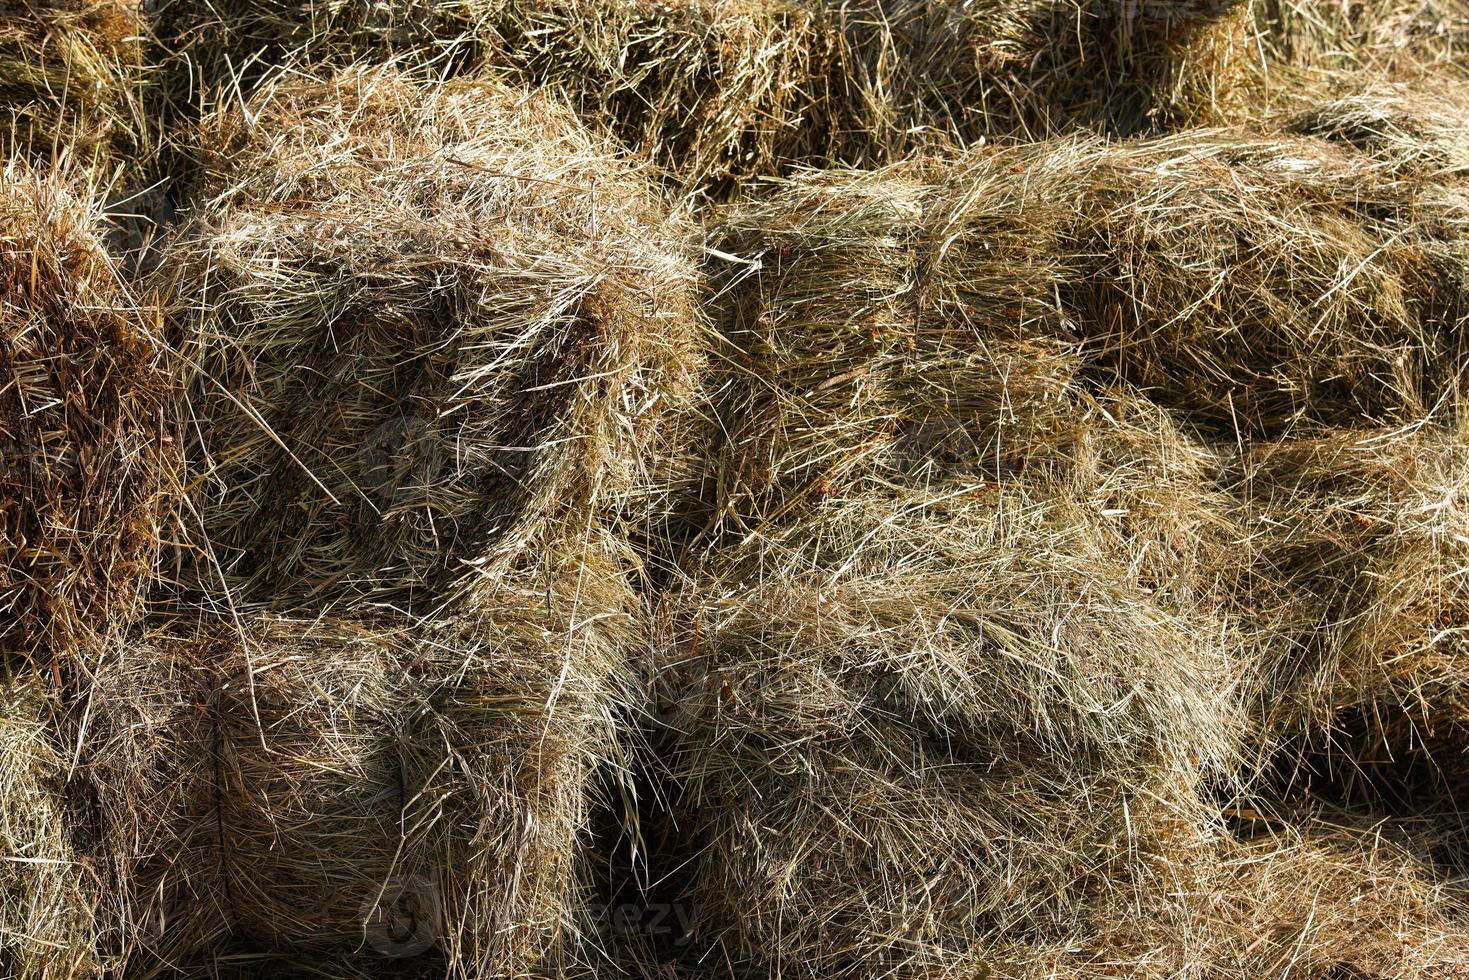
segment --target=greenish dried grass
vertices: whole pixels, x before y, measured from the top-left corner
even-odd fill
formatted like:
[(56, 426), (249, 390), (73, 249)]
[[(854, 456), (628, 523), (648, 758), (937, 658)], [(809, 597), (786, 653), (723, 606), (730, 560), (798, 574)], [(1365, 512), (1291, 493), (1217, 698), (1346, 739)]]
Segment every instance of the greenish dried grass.
[(622, 162), (556, 102), (486, 81), (422, 88), (389, 71), (352, 70), (329, 81), (292, 83), (214, 121), (209, 203), (192, 218), (163, 264), (174, 279), (172, 313), (191, 367), (192, 459), (200, 486), (203, 587), (226, 585), (243, 601), (322, 603), (355, 597), (415, 604), (501, 570), (559, 533), (575, 534), (589, 510), (614, 518), (639, 495), (660, 416), (686, 398), (698, 360), (688, 226), (667, 211), (643, 172)]

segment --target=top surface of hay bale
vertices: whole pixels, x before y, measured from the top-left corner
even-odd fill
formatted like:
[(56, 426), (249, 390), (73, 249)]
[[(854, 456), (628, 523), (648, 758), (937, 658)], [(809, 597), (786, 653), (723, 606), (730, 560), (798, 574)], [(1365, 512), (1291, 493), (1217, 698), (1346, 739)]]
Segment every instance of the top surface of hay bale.
[(264, 94), (252, 113), (232, 112), (214, 122), (211, 194), (172, 254), (180, 277), (174, 316), (198, 365), (191, 396), (199, 435), (193, 458), (206, 478), (203, 527), (227, 583), (260, 586), (250, 596), (278, 600), (362, 594), (408, 600), (419, 590), (451, 584), (472, 564), (510, 558), (571, 511), (615, 510), (643, 481), (643, 452), (665, 407), (682, 399), (697, 358), (685, 226), (669, 216), (642, 173), (620, 162), (555, 102), (487, 82), (424, 90), (388, 72), (352, 71), (329, 82), (297, 83)]
[(153, 569), (173, 468), (174, 447), (164, 429), (163, 406), (170, 384), (159, 365), (155, 313), (141, 309), (103, 248), (101, 215), (85, 188), (35, 174), (17, 163), (0, 176), (0, 453), (0, 606), (5, 612), (0, 647), (39, 656), (68, 652), (85, 638), (126, 624)]

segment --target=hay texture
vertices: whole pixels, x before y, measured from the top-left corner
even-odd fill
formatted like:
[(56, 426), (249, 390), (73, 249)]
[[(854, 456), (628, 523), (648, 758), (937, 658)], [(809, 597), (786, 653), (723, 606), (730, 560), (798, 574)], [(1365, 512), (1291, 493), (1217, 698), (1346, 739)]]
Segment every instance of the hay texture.
[(1463, 307), (1463, 190), (1454, 180), (1427, 185), (1395, 177), (1395, 165), (1358, 150), (1319, 140), (1258, 140), (1236, 133), (1200, 133), (1119, 147), (1100, 157), (1077, 250), (1101, 256), (1089, 268), (1075, 306), (1095, 363), (1104, 364), (1166, 405), (1244, 434), (1280, 432), (1298, 419), (1344, 425), (1406, 421), (1420, 416), (1457, 383)]
[(633, 629), (633, 602), (625, 587), (592, 557), (563, 577), (504, 587), (455, 619), (409, 625), (357, 620), (296, 621), (270, 617), (240, 623), (191, 621), (160, 625), (101, 678), (86, 765), (99, 800), (119, 903), (112, 911), (113, 938), (131, 969), (142, 975), (170, 963), (222, 950), (225, 938), (277, 953), (353, 960), (424, 955), (450, 976), (517, 976), (572, 963), (586, 931), (584, 851), (591, 803), (621, 765), (613, 719), (627, 704), (624, 657)]
[(1256, 570), (1250, 607), (1270, 624), (1270, 641), (1261, 647), (1268, 689), (1262, 697), (1272, 731), (1316, 732), (1318, 744), (1339, 735), (1355, 762), (1343, 766), (1368, 781), (1395, 778), (1391, 765), (1424, 769), (1429, 783), (1420, 804), (1442, 794), (1464, 798), (1461, 780), (1469, 753), (1469, 659), (1465, 652), (1465, 542), (1469, 540), (1461, 497), (1469, 470), (1465, 428), (1455, 423), (1401, 430), (1329, 432), (1258, 447), (1247, 460), (1246, 482)]
[(0, 819), (0, 974), (20, 980), (69, 980), (96, 975), (99, 965), (94, 907), (97, 900), (96, 881), (73, 846), (63, 790), (66, 763), (50, 725), (50, 705), (33, 682), (7, 677), (0, 687)]
[(191, 393), (194, 461), (205, 481), (201, 507), (205, 587), (222, 581), (249, 600), (322, 602), (353, 595), (413, 602), (424, 589), (439, 591), (508, 564), (535, 541), (577, 530), (586, 513), (615, 514), (638, 494), (660, 415), (686, 397), (698, 359), (686, 226), (670, 216), (646, 180), (548, 98), (483, 82), (422, 89), (388, 71), (350, 71), (331, 80), (284, 86), (250, 112), (232, 112), (214, 121), (212, 196), (171, 254), (178, 276), (173, 318), (196, 367)]
[(79, 162), (103, 166), (128, 165), (147, 143), (146, 113), (142, 107), (144, 24), (140, 0), (8, 0), (0, 6), (0, 146), (40, 162), (65, 155)]
[(829, 502), (822, 513), (760, 539), (744, 559), (725, 556), (690, 586), (666, 652), (677, 744), (672, 775), (701, 842), (694, 889), (710, 929), (732, 950), (774, 972), (816, 977), (961, 975), (994, 932), (1065, 930), (1083, 897), (1135, 857), (1196, 825), (1200, 782), (1229, 769), (1237, 743), (1227, 653), (1206, 624), (1156, 606), (1071, 512), (1012, 493), (979, 493), (945, 499), (916, 494)]
[(0, 643), (6, 651), (42, 659), (74, 653), (77, 645), (129, 620), (153, 571), (173, 477), (175, 448), (164, 421), (164, 402), (170, 387), (156, 340), (157, 316), (124, 283), (103, 245), (104, 227), (97, 203), (86, 185), (36, 173), (17, 161), (0, 176), (0, 492), (6, 503), (0, 510)]
[(1354, 0), (1350, 3), (1324, 3), (1317, 0), (1264, 0), (1254, 5), (1256, 46), (1266, 55), (1266, 67), (1324, 69), (1379, 74), (1407, 74), (1427, 67), (1469, 69), (1469, 8), (1460, 0), (1428, 0), (1404, 4), (1391, 0)]
[(842, 5), (839, 13), (847, 46), (842, 78), (833, 88), (851, 118), (847, 125), (863, 156), (881, 161), (939, 137), (966, 143), (999, 136), (1043, 137), (1079, 125), (1122, 135), (1220, 122), (1241, 104), (1248, 78), (1247, 3), (1221, 0), (1123, 4), (1101, 0), (984, 0), (977, 2), (912, 2)]

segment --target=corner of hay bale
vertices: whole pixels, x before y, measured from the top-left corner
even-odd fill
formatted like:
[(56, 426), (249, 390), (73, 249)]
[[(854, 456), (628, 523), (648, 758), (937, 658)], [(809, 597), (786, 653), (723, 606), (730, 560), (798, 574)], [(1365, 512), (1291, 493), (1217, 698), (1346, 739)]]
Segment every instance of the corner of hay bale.
[(369, 964), (422, 954), (452, 976), (520, 976), (577, 962), (588, 929), (584, 852), (591, 808), (624, 762), (615, 718), (629, 703), (625, 658), (636, 604), (625, 586), (587, 571), (510, 585), (439, 621), (251, 618), (242, 623), (193, 619), (159, 625), (101, 672), (84, 766), (101, 806), (104, 852), (114, 855), (110, 936), (127, 964), (141, 970), (208, 954), (230, 938), (261, 950)]
[(124, 625), (137, 612), (143, 588), (153, 571), (175, 468), (175, 447), (163, 417), (171, 382), (160, 361), (156, 314), (125, 284), (105, 249), (99, 206), (85, 185), (13, 162), (0, 177), (0, 464), (0, 591), (6, 622), (0, 647), (38, 658), (61, 654), (99, 632)]
[(102, 964), (98, 955), (95, 910), (99, 895), (95, 870), (74, 847), (64, 788), (66, 762), (49, 723), (51, 706), (34, 681), (7, 676), (0, 681), (0, 974), (20, 980), (75, 980), (96, 975)]
[(487, 81), (422, 87), (389, 70), (353, 69), (328, 80), (286, 83), (250, 111), (228, 112), (212, 121), (210, 195), (174, 246), (174, 323), (197, 366), (189, 393), (195, 419), (192, 461), (203, 476), (200, 578), (282, 601), (361, 595), (409, 600), (425, 589), (452, 588), (467, 572), (505, 564), (572, 512), (615, 517), (642, 492), (659, 419), (689, 395), (699, 360), (690, 228), (667, 209), (644, 171), (626, 163), (553, 99)]
[(0, 146), (39, 162), (63, 156), (102, 168), (128, 165), (147, 144), (147, 115), (143, 108), (143, 50), (146, 32), (141, 0), (32, 0), (0, 6)]

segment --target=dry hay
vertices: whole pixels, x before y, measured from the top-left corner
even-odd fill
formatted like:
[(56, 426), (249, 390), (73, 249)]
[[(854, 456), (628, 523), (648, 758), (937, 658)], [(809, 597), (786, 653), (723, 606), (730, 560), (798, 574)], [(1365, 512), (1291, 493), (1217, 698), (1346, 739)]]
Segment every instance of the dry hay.
[(1457, 183), (1428, 184), (1395, 176), (1395, 165), (1348, 147), (1311, 139), (1261, 139), (1234, 132), (1197, 132), (1168, 139), (1116, 146), (1086, 177), (1093, 185), (1078, 251), (1097, 255), (1076, 300), (1079, 323), (1088, 334), (1093, 362), (1112, 369), (1163, 403), (1244, 433), (1281, 432), (1300, 418), (1347, 425), (1417, 418), (1457, 381), (1459, 337), (1466, 315), (1463, 294), (1464, 193)]
[(843, 78), (833, 85), (833, 96), (849, 102), (851, 136), (870, 159), (888, 159), (935, 136), (971, 141), (1009, 135), (1037, 137), (1079, 124), (1123, 134), (1221, 121), (1239, 106), (1249, 77), (1247, 39), (1248, 4), (1240, 0), (1122, 3), (1111, 0), (941, 0), (904, 0), (897, 3), (867, 3), (842, 8), (841, 21), (848, 45)]
[(0, 3), (0, 145), (42, 161), (65, 155), (83, 162), (130, 165), (146, 143), (146, 114), (142, 107), (142, 51), (145, 31), (140, 0), (5, 0)]
[(1076, 904), (1174, 831), (1187, 834), (1199, 818), (1198, 786), (1231, 768), (1237, 735), (1226, 653), (1212, 626), (1153, 604), (1083, 521), (1061, 504), (982, 490), (946, 498), (917, 493), (836, 501), (718, 560), (678, 598), (663, 663), (672, 691), (673, 777), (701, 842), (693, 891), (705, 921), (732, 953), (782, 973), (814, 976), (929, 976), (973, 965), (972, 954), (992, 932), (1064, 929)]
[(808, 499), (844, 493), (886, 466), (917, 470), (1004, 470), (1007, 453), (1045, 438), (1050, 418), (1064, 409), (1078, 363), (1057, 308), (1056, 294), (1065, 270), (1057, 260), (1058, 201), (1047, 197), (1057, 175), (1050, 169), (1030, 187), (1011, 171), (1030, 163), (1050, 164), (1042, 151), (1021, 148), (979, 163), (947, 183), (938, 165), (904, 164), (876, 172), (821, 171), (783, 183), (772, 193), (735, 204), (721, 213), (711, 236), (720, 251), (744, 260), (720, 264), (713, 284), (719, 334), (710, 386), (717, 441), (704, 495), (713, 501), (714, 517), (744, 532)]
[(65, 765), (49, 725), (49, 706), (33, 682), (7, 677), (0, 686), (0, 975), (25, 980), (67, 980), (95, 975), (98, 966), (93, 908), (95, 883), (73, 850), (63, 793)]
[(1268, 623), (1262, 703), (1269, 732), (1307, 731), (1346, 754), (1346, 777), (1379, 782), (1405, 777), (1415, 760), (1430, 770), (1431, 789), (1461, 794), (1469, 749), (1469, 655), (1465, 651), (1469, 604), (1463, 578), (1469, 534), (1462, 494), (1469, 475), (1469, 435), (1461, 423), (1386, 431), (1340, 431), (1300, 437), (1256, 448), (1247, 459), (1242, 490), (1248, 498), (1255, 579), (1249, 605)]
[(1284, 126), (1292, 132), (1338, 142), (1366, 152), (1392, 167), (1396, 175), (1437, 178), (1469, 176), (1469, 101), (1461, 88), (1443, 77), (1436, 84), (1375, 82), (1329, 96), (1314, 95), (1301, 98), (1284, 119)]
[(578, 954), (586, 919), (582, 858), (590, 806), (622, 758), (614, 718), (629, 703), (623, 659), (634, 634), (634, 602), (623, 581), (598, 553), (547, 578), (507, 583), (449, 619), (408, 625), (364, 619), (185, 621), (158, 625), (102, 672), (91, 702), (84, 764), (100, 805), (103, 853), (111, 856), (120, 906), (112, 909), (113, 940), (137, 976), (215, 949), (227, 936), (265, 951), (353, 959), (435, 952), (444, 976), (521, 976)]
[(780, 172), (791, 160), (823, 157), (839, 134), (822, 132), (823, 105), (839, 43), (823, 3), (800, 0), (679, 0), (667, 3), (630, 0), (499, 0), (486, 4), (484, 59), (489, 65), (557, 91), (589, 117), (601, 120), (628, 146), (674, 174), (682, 189), (719, 195), (736, 178)]
[(0, 177), (0, 464), (0, 607), (5, 615), (0, 647), (40, 659), (70, 654), (90, 636), (127, 623), (153, 570), (173, 472), (173, 446), (164, 426), (163, 405), (170, 383), (159, 363), (155, 318), (124, 283), (103, 245), (104, 225), (91, 190), (57, 176), (41, 176), (16, 161)]
[(1319, 0), (1257, 0), (1254, 9), (1254, 42), (1265, 55), (1266, 69), (1291, 67), (1333, 69), (1375, 74), (1411, 72), (1429, 66), (1469, 68), (1469, 6), (1462, 0), (1415, 0), (1409, 4), (1394, 0), (1352, 0), (1348, 2), (1323, 2)]
[(291, 84), (214, 121), (211, 197), (164, 263), (179, 278), (173, 312), (193, 361), (193, 460), (203, 478), (202, 525), (223, 581), (249, 599), (326, 601), (355, 594), (406, 602), (505, 566), (532, 543), (578, 527), (568, 512), (614, 514), (638, 496), (659, 417), (686, 396), (698, 358), (687, 226), (667, 213), (642, 172), (625, 164), (552, 100), (486, 82), (422, 89), (387, 71), (352, 70), (329, 81)]

